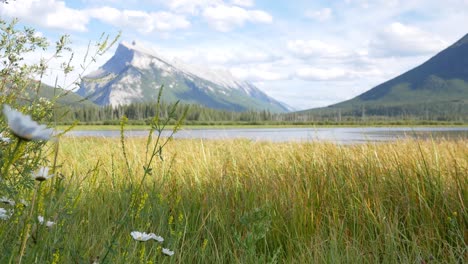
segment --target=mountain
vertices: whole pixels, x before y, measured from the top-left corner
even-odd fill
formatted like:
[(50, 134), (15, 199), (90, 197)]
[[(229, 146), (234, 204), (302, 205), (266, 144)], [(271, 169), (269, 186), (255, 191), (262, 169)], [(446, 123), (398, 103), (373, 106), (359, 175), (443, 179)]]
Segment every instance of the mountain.
[[(55, 88), (42, 83), (38, 96), (46, 98), (50, 100), (55, 100), (60, 105), (75, 107), (83, 107), (97, 106), (94, 103), (71, 91), (59, 88)], [(30, 91), (28, 95), (33, 96), (35, 92)]]
[(268, 110), (274, 112), (286, 112), (290, 110), (287, 106), (270, 97), (250, 83), (235, 79), (228, 71), (210, 70), (176, 61), (168, 60), (152, 51), (138, 45), (121, 42), (118, 47), (113, 57), (97, 70), (85, 76), (77, 93), (82, 96), (89, 99), (99, 105), (125, 105), (134, 102), (156, 102), (159, 88), (164, 84), (163, 100), (173, 102), (179, 100), (183, 103), (199, 104), (211, 108), (236, 111), (257, 110)]
[(363, 108), (368, 115), (373, 113), (383, 115), (390, 113), (400, 113), (404, 112), (410, 114), (426, 113), (429, 111), (447, 112), (454, 111), (458, 114), (468, 114), (468, 34), (461, 39), (449, 47), (439, 53), (424, 63), (405, 73), (379, 85), (360, 95), (350, 100), (329, 106), (328, 109), (339, 109), (352, 112), (361, 112)]

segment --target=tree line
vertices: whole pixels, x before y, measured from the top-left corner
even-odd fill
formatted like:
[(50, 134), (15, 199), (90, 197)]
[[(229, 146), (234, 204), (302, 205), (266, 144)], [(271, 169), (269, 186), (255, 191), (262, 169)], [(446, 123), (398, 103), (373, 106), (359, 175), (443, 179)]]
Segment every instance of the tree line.
[[(465, 103), (458, 104), (434, 104), (417, 106), (413, 105), (401, 106), (387, 106), (357, 107), (349, 109), (325, 108), (309, 111), (286, 113), (274, 113), (267, 110), (259, 111), (252, 110), (243, 112), (237, 112), (207, 108), (200, 105), (190, 104), (178, 106), (174, 112), (175, 118), (179, 118), (187, 111), (185, 123), (189, 125), (244, 124), (341, 124), (368, 123), (392, 123), (404, 122), (408, 123), (415, 122), (430, 124), (440, 122), (463, 123), (467, 122), (468, 108)], [(142, 125), (149, 124), (151, 119), (158, 113), (162, 117), (167, 117), (172, 109), (173, 103), (162, 102), (159, 107), (154, 103), (132, 103), (128, 105), (110, 106), (88, 106), (70, 107), (62, 105), (58, 112), (63, 113), (59, 118), (59, 124), (70, 124), (76, 122), (83, 124), (114, 125), (119, 124), (122, 117), (128, 118), (130, 124)]]

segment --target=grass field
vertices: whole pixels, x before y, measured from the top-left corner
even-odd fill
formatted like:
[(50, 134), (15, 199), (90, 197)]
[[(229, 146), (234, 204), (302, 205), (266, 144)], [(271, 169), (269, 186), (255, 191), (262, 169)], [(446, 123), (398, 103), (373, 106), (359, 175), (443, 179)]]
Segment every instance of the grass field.
[[(175, 140), (168, 143), (162, 153), (162, 160), (145, 154), (148, 144), (146, 139), (125, 139), (125, 152), (119, 139), (61, 138), (56, 176), (41, 188), (36, 213), (56, 223), (51, 229), (35, 222), (23, 259), (23, 263), (88, 263), (99, 258), (98, 263), (460, 263), (467, 262), (468, 218), (466, 211), (468, 178), (468, 141), (402, 141), (386, 143), (343, 146), (327, 143), (272, 143), (241, 140), (223, 141)], [(0, 221), (0, 263), (8, 263), (17, 257), (26, 208), (16, 204), (15, 214), (7, 221)], [(165, 238), (163, 244), (153, 241), (137, 242), (130, 235), (131, 231), (152, 232)], [(172, 257), (161, 253), (162, 247), (176, 252)]]

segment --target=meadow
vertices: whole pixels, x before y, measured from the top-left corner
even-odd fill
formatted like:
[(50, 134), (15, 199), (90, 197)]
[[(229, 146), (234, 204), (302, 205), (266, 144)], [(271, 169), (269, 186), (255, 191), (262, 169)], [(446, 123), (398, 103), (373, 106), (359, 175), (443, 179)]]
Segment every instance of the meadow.
[[(466, 212), (468, 177), (468, 142), (464, 140), (415, 141), (407, 140), (374, 144), (338, 145), (331, 143), (276, 143), (241, 140), (171, 140), (161, 149), (153, 147), (156, 139), (135, 138), (127, 139), (61, 137), (54, 177), (40, 188), (35, 213), (55, 223), (51, 228), (33, 222), (23, 259), (23, 263), (462, 263), (467, 261), (468, 217)], [(7, 221), (0, 221), (0, 263), (14, 262), (20, 248), (24, 220), (27, 216), (28, 207), (16, 203), (14, 215)], [(163, 244), (153, 240), (144, 242), (134, 241), (131, 231), (151, 232), (164, 237)], [(162, 247), (175, 251), (173, 256), (161, 254)], [(58, 146), (51, 143), (50, 148)]]

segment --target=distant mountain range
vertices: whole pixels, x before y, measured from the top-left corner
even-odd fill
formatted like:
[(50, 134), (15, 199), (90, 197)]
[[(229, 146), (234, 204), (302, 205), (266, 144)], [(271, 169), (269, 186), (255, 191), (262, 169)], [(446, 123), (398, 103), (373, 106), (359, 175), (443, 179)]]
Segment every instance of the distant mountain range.
[(321, 112), (325, 113), (327, 109), (332, 111), (338, 109), (345, 113), (347, 112), (357, 114), (364, 111), (368, 114), (383, 115), (401, 114), (404, 113), (416, 115), (436, 112), (447, 113), (447, 114), (454, 113), (458, 115), (468, 114), (468, 34), (446, 49), (442, 51), (421, 65), (399, 76), (381, 84), (358, 96), (350, 100), (332, 105), (326, 108), (307, 110), (305, 112)]
[(229, 72), (207, 69), (166, 59), (152, 51), (135, 44), (122, 42), (118, 47), (113, 57), (97, 70), (84, 77), (77, 94), (89, 99), (98, 105), (124, 105), (139, 102), (156, 102), (159, 89), (164, 84), (163, 100), (171, 102), (179, 100), (183, 103), (197, 104), (216, 109), (236, 111), (257, 110), (268, 110), (274, 112), (287, 112), (293, 109), (270, 97), (250, 83), (235, 79)]

